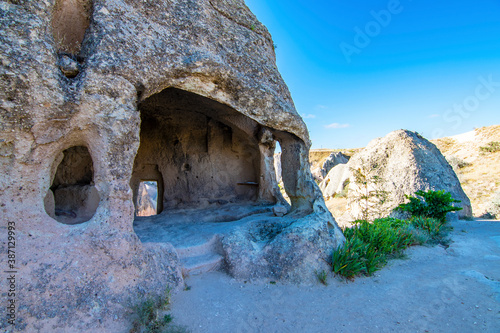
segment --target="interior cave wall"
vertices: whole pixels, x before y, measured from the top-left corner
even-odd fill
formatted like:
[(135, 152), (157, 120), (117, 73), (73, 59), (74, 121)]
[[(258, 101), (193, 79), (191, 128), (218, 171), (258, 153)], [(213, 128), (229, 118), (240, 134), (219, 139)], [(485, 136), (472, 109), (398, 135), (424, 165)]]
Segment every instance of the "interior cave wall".
[(157, 210), (193, 207), (203, 207), (210, 204), (223, 204), (231, 202), (247, 202), (259, 200), (259, 179), (261, 158), (259, 144), (253, 134), (257, 126), (235, 114), (235, 110), (209, 99), (177, 89), (170, 88), (150, 97), (140, 104), (141, 120), (140, 145), (135, 159), (131, 185), (134, 192), (134, 203), (137, 198), (138, 187), (141, 180), (157, 180), (159, 185), (159, 202), (163, 207)]

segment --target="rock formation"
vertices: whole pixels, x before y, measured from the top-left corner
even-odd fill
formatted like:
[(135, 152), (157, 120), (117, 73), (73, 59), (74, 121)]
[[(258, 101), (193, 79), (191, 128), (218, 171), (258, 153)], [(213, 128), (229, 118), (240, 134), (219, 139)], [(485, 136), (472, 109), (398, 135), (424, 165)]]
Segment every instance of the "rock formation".
[[(217, 238), (229, 272), (240, 278), (267, 278), (297, 281), (313, 277), (315, 269), (322, 269), (331, 250), (343, 242), (343, 236), (324, 204), (323, 198), (309, 171), (308, 154), (310, 143), (306, 126), (296, 111), (289, 93), (276, 67), (273, 42), (268, 32), (241, 0), (145, 1), (111, 0), (59, 0), (33, 1), (0, 1), (0, 200), (2, 208), (2, 226), (15, 224), (16, 239), (17, 329), (28, 331), (58, 331), (71, 326), (74, 331), (124, 331), (129, 327), (130, 311), (140, 300), (163, 293), (166, 287), (177, 288), (183, 283), (178, 251), (166, 237), (160, 242), (148, 242), (136, 234), (133, 222), (140, 181), (158, 182), (158, 219), (177, 210), (215, 209), (229, 205), (270, 207), (283, 201), (275, 177), (273, 155), (276, 141), (282, 146), (282, 179), (291, 204), (285, 217), (275, 217), (271, 210)], [(5, 246), (0, 261), (3, 269), (8, 266)], [(0, 315), (5, 318), (7, 310), (3, 306)], [(0, 327), (5, 329), (8, 324), (2, 320)], [(149, 218), (141, 217), (137, 226)]]
[(330, 170), (325, 178), (319, 185), (324, 197), (327, 199), (334, 197), (340, 193), (345, 190), (346, 186), (348, 185), (348, 181), (350, 176), (348, 164), (339, 164)]
[[(346, 165), (349, 173), (348, 178), (347, 196), (348, 212), (340, 218), (342, 221), (362, 218), (362, 211), (368, 211), (372, 218), (394, 214), (393, 209), (401, 203), (405, 202), (405, 195), (412, 195), (419, 190), (444, 190), (451, 193), (453, 198), (461, 200), (459, 206), (464, 209), (453, 214), (459, 217), (470, 217), (472, 213), (470, 201), (463, 191), (459, 181), (452, 168), (434, 144), (425, 139), (417, 133), (405, 130), (399, 130), (390, 133), (384, 137), (371, 141), (366, 148), (352, 157)], [(368, 205), (368, 210), (365, 200), (360, 200), (360, 195), (364, 195), (369, 192), (373, 199)], [(378, 199), (384, 199), (382, 205)], [(355, 174), (363, 179), (357, 179)], [(335, 185), (341, 185), (339, 180)], [(366, 185), (361, 183), (364, 179)]]
[(349, 156), (342, 154), (344, 153), (338, 152), (333, 152), (327, 158), (321, 167), (322, 168), (317, 168), (313, 170), (312, 171), (313, 177), (320, 182), (323, 181), (332, 168), (340, 164), (345, 164), (349, 161)]
[(500, 191), (497, 191), (492, 197), (490, 202), (488, 204), (486, 212), (483, 217), (491, 218), (500, 219)]

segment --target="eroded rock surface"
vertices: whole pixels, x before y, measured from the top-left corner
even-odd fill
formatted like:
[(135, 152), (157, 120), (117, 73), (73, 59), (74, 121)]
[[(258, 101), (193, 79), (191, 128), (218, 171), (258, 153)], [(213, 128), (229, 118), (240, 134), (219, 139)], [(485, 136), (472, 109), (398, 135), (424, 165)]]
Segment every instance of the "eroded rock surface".
[[(124, 331), (130, 327), (131, 311), (137, 303), (183, 285), (178, 252), (166, 239), (159, 243), (141, 243), (134, 230), (134, 202), (141, 179), (158, 181), (159, 208), (167, 214), (169, 209), (214, 208), (228, 204), (287, 204), (281, 196), (274, 171), (273, 154), (277, 140), (282, 145), (283, 182), (291, 203), (290, 212), (281, 226), (249, 225), (225, 238), (226, 260), (232, 274), (241, 278), (264, 277), (298, 280), (312, 276), (320, 258), (326, 259), (332, 248), (343, 242), (343, 236), (325, 207), (321, 194), (310, 173), (307, 153), (310, 145), (306, 126), (296, 111), (289, 93), (276, 67), (273, 42), (267, 30), (240, 0), (152, 1), (109, 0), (105, 1), (72, 1), (68, 0), (26, 1), (0, 1), (0, 193), (2, 228), (9, 222), (16, 224), (16, 240), (18, 304), (16, 329), (28, 331), (55, 331), (69, 327), (76, 331)], [(92, 170), (91, 179), (83, 172), (83, 183), (58, 183), (56, 174), (66, 151), (74, 147), (88, 151), (86, 167), (79, 169), (76, 157), (70, 159), (68, 179), (77, 179), (78, 170)], [(74, 193), (72, 203), (82, 200), (90, 204), (71, 209), (63, 191)], [(6, 267), (5, 247), (2, 247), (1, 266)], [(57, 214), (75, 223), (56, 221)], [(262, 237), (260, 230), (273, 229)], [(0, 314), (4, 319), (6, 310), (3, 306)]]

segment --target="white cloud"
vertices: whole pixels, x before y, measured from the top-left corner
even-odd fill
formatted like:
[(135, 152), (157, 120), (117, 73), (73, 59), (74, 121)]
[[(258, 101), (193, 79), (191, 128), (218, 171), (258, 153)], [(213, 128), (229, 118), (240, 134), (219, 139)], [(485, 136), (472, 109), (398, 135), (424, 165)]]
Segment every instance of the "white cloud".
[(325, 128), (333, 129), (337, 129), (350, 127), (350, 125), (348, 124), (332, 123), (333, 124), (325, 125)]
[(302, 117), (304, 119), (311, 119), (316, 118), (316, 115), (312, 114), (303, 114)]
[(317, 105), (316, 108), (319, 109), (327, 109), (327, 106), (321, 105)]
[(437, 118), (441, 116), (438, 114), (432, 114), (427, 117), (429, 118)]

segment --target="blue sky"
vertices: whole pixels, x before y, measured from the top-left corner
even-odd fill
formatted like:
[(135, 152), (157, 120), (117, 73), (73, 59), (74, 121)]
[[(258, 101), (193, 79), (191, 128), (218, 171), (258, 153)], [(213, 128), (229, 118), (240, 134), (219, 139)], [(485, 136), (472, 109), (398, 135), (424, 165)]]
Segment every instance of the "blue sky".
[(306, 122), (314, 148), (340, 148), (363, 147), (371, 140), (401, 128), (417, 131), (428, 139), (464, 133), (476, 127), (500, 124), (500, 0), (463, 1), (393, 0), (341, 0), (245, 0), (247, 4), (261, 22), (267, 26), (276, 45), (278, 67), (291, 92), (297, 109)]

